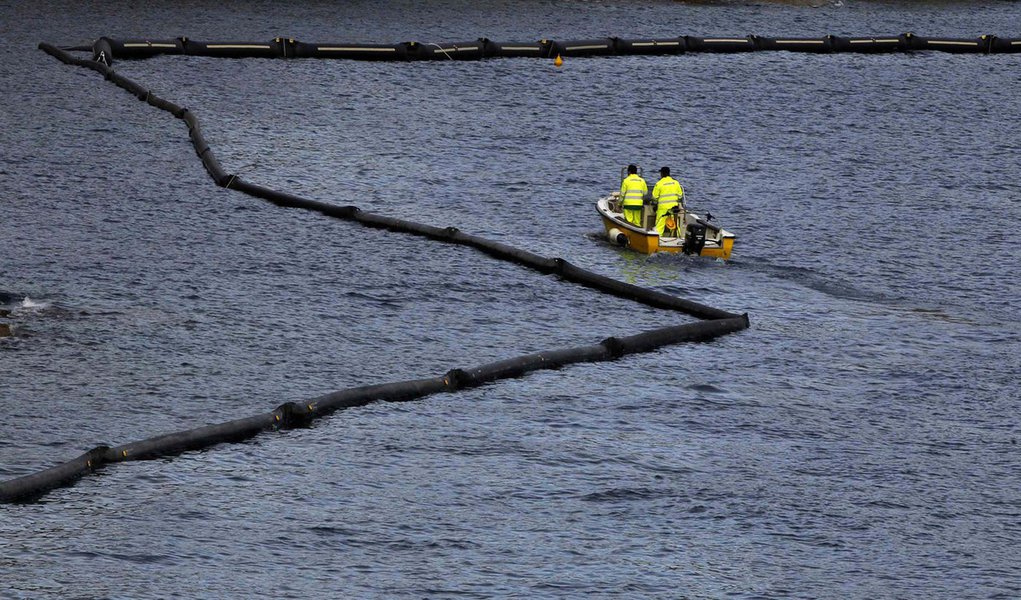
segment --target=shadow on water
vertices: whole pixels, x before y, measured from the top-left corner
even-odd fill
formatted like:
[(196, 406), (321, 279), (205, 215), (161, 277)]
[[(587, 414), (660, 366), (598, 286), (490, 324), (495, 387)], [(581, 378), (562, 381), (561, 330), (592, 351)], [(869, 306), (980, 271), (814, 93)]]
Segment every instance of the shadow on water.
[(0, 338), (9, 338), (15, 336), (15, 330), (13, 324), (10, 320), (15, 309), (13, 305), (16, 295), (8, 292), (0, 291)]

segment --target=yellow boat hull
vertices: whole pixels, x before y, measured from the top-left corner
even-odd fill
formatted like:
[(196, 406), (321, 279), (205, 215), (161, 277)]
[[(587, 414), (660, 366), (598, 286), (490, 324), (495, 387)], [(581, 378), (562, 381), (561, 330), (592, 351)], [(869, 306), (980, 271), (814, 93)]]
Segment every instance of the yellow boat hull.
[[(624, 220), (622, 213), (615, 211), (614, 197), (606, 197), (597, 201), (597, 210), (601, 216), (608, 238), (614, 243), (644, 254), (653, 254), (658, 252), (695, 254), (693, 249), (686, 248), (683, 237), (661, 237), (656, 230), (654, 224), (654, 216), (648, 208), (643, 216), (644, 227), (636, 226)], [(698, 250), (698, 255), (726, 260), (730, 258), (735, 240), (735, 235), (719, 227), (708, 223), (693, 213), (685, 213), (684, 221), (687, 225), (696, 224), (706, 227), (706, 243)]]

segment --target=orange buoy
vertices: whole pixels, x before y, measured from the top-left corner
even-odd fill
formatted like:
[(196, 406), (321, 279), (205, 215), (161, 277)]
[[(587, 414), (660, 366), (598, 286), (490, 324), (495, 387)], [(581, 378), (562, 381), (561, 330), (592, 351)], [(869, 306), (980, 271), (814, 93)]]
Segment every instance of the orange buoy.
[(554, 64), (557, 68), (558, 67), (562, 66), (564, 61), (563, 60), (559, 54), (555, 57)]

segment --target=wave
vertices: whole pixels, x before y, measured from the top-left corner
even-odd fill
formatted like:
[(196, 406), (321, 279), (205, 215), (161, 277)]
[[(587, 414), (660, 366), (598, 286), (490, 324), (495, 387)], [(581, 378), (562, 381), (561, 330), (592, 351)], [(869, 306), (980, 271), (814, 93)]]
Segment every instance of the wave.
[(34, 310), (41, 310), (51, 307), (50, 303), (37, 301), (32, 300), (29, 296), (25, 296), (21, 302), (19, 308)]
[(613, 488), (603, 491), (590, 493), (581, 497), (582, 501), (599, 502), (634, 501), (654, 499), (673, 496), (676, 493), (672, 490), (643, 488)]

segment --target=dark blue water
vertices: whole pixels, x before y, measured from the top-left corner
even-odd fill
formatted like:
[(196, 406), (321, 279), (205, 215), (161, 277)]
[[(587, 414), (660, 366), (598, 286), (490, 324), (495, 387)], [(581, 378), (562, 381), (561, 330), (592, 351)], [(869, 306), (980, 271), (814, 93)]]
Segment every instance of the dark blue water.
[[(379, 404), (337, 414), (312, 426), (166, 460), (114, 465), (33, 505), (0, 507), (0, 596), (16, 598), (314, 597), (1021, 598), (1021, 460), (1018, 445), (1021, 279), (1016, 227), (1021, 220), (1020, 56), (754, 54), (569, 59), (562, 68), (529, 59), (410, 64), (168, 57), (114, 64), (119, 71), (194, 112), (224, 168), (271, 188), (479, 234), (618, 278), (751, 316), (752, 329), (702, 345), (681, 345), (607, 364), (581, 365), (406, 404)], [(32, 473), (92, 448), (268, 411), (278, 405), (357, 385), (416, 378), (546, 349), (580, 345), (686, 320), (457, 248), (277, 207), (212, 184), (192, 150), (184, 125), (83, 69), (65, 66), (34, 48), (42, 41), (71, 46), (102, 35), (161, 38), (390, 42), (695, 35), (1021, 35), (1021, 13), (1013, 3), (888, 3), (847, 1), (822, 7), (694, 6), (671, 2), (354, 3), (177, 3), (165, 7), (2, 3), (7, 45), (2, 73), (0, 297), (12, 335), (0, 338), (0, 479)], [(710, 210), (739, 237), (732, 262), (631, 254), (605, 244), (593, 204), (631, 161), (674, 167), (695, 209)]]

